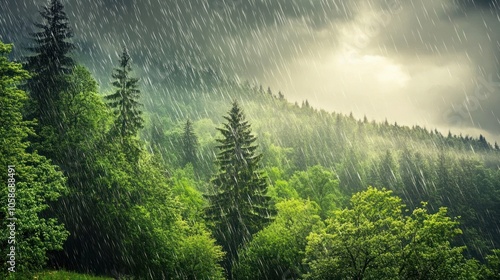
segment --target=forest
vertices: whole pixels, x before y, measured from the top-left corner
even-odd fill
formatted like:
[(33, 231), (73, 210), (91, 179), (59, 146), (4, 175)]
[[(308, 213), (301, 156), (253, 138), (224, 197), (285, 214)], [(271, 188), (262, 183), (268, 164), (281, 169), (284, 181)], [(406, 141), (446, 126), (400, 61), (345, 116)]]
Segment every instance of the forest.
[(237, 80), (209, 67), (196, 67), (186, 62), (157, 63), (157, 77), (136, 77), (132, 55), (124, 45), (116, 58), (109, 92), (101, 90), (91, 71), (75, 58), (72, 26), (60, 1), (53, 0), (40, 11), (41, 21), (34, 24), (39, 32), (31, 34), (30, 54), (21, 61), (13, 60), (10, 55), (15, 45), (0, 41), (0, 159), (2, 187), (0, 193), (0, 238), (2, 258), (0, 279), (38, 279), (37, 274), (48, 271), (65, 271), (121, 279), (500, 279), (500, 147), (483, 136), (443, 134), (437, 130), (416, 125), (411, 127), (315, 109), (305, 99), (301, 104), (289, 102), (283, 93), (256, 83)]

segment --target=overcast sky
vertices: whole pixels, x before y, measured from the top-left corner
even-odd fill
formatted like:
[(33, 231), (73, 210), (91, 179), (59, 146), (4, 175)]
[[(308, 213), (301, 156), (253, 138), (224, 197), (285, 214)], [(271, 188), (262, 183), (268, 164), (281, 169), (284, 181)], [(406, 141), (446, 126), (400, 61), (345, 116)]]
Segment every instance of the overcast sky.
[[(500, 3), (495, 0), (472, 1), (466, 0), (265, 0), (63, 0), (80, 49), (80, 57), (97, 72), (109, 73), (123, 44), (127, 45), (143, 74), (154, 75), (161, 62), (184, 61), (200, 65), (211, 65), (230, 75), (235, 75), (243, 79), (254, 80), (277, 91), (281, 90), (290, 101), (308, 100), (313, 106), (331, 111), (346, 113), (353, 112), (356, 117), (390, 121), (408, 125), (417, 124), (431, 128), (478, 136), (481, 132), (489, 141), (500, 140), (500, 79), (499, 75), (500, 37)], [(36, 10), (47, 1), (31, 0), (0, 0), (0, 40), (22, 45), (25, 35), (31, 28), (31, 22), (40, 20)]]

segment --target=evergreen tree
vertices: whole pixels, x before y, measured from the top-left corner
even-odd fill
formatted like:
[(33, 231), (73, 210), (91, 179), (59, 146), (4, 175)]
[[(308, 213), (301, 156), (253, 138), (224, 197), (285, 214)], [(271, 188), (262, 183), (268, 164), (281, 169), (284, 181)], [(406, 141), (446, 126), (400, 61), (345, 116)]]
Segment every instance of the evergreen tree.
[(484, 136), (480, 134), (478, 142), (478, 147), (484, 149), (490, 149), (490, 145), (489, 144)]
[(197, 159), (197, 155), (198, 141), (193, 129), (192, 122), (188, 119), (185, 124), (182, 139), (183, 162), (183, 165), (190, 163), (194, 165), (196, 163)]
[(69, 55), (71, 51), (75, 48), (73, 44), (68, 41), (73, 35), (66, 15), (64, 11), (64, 7), (59, 0), (51, 0), (48, 6), (43, 7), (40, 13), (43, 19), (42, 23), (35, 23), (34, 26), (42, 30), (31, 34), (33, 45), (27, 49), (34, 53), (34, 55), (27, 57), (25, 68), (33, 74), (32, 78), (28, 81), (26, 86), (31, 98), (32, 104), (30, 110), (30, 117), (38, 118), (41, 125), (51, 125), (55, 127), (60, 123), (57, 119), (59, 110), (57, 105), (60, 98), (61, 91), (67, 87), (64, 78), (64, 74), (70, 74), (75, 64), (73, 59)]
[(220, 143), (217, 147), (220, 151), (216, 160), (219, 170), (217, 175), (213, 179), (214, 193), (207, 195), (211, 203), (206, 211), (208, 219), (213, 222), (215, 236), (227, 253), (224, 265), (231, 278), (231, 267), (238, 258), (237, 250), (250, 240), (252, 235), (264, 227), (271, 219), (270, 199), (266, 194), (268, 186), (258, 166), (262, 156), (256, 153), (257, 146), (255, 142), (257, 138), (251, 134), (250, 124), (245, 119), (242, 111), (235, 101), (228, 115), (223, 118), (228, 121), (219, 130), (224, 138), (216, 140)]
[(498, 143), (496, 142), (495, 141), (494, 147), (496, 150), (500, 150), (500, 147)]
[(141, 115), (142, 113), (138, 108), (143, 105), (138, 102), (140, 95), (140, 91), (137, 84), (139, 79), (129, 77), (132, 70), (131, 65), (131, 59), (125, 47), (120, 58), (119, 67), (114, 69), (115, 73), (111, 76), (116, 80), (111, 84), (117, 88), (116, 93), (106, 96), (106, 99), (109, 100), (109, 106), (114, 109), (117, 116), (115, 123), (115, 128), (122, 139), (137, 135), (139, 129), (142, 129), (144, 120)]

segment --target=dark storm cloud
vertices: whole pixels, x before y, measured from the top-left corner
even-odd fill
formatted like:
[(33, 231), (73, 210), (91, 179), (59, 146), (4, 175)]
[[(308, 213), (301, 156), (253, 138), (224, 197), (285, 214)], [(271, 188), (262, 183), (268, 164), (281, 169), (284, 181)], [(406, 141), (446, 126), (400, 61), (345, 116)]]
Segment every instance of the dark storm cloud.
[[(372, 43), (371, 47), (382, 46), (386, 55), (406, 66), (409, 72), (416, 70), (423, 64), (434, 67), (440, 66), (447, 68), (450, 73), (449, 77), (442, 79), (436, 79), (428, 78), (426, 86), (421, 88), (421, 92), (415, 92), (412, 96), (415, 106), (427, 111), (440, 112), (435, 114), (433, 123), (443, 126), (448, 126), (455, 130), (472, 129), (479, 128), (490, 132), (496, 139), (500, 138), (500, 124), (496, 116), (500, 115), (500, 89), (495, 81), (498, 81), (500, 49), (500, 35), (497, 31), (500, 25), (497, 9), (498, 5), (497, 1), (433, 1), (419, 0), (405, 3), (403, 7), (403, 13), (393, 19), (393, 23), (388, 26)], [(495, 86), (489, 93), (486, 98), (479, 98), (478, 91), (484, 91), (485, 87), (481, 82), (489, 78)], [(462, 74), (465, 68), (470, 70), (467, 75)], [(419, 61), (414, 61), (417, 56)]]
[(499, 5), (499, 1), (497, 0), (456, 0), (456, 3), (466, 8), (480, 8), (493, 9), (497, 9), (500, 7)]
[[(63, 2), (76, 32), (76, 36), (84, 40), (92, 40), (110, 44), (127, 43), (132, 48), (137, 45), (150, 47), (151, 51), (163, 53), (167, 50), (184, 56), (186, 53), (202, 55), (208, 50), (217, 50), (224, 45), (224, 38), (250, 37), (270, 26), (286, 25), (291, 21), (304, 21), (310, 28), (320, 29), (333, 20), (348, 20), (356, 10), (356, 5), (348, 4), (344, 1), (320, 0), (234, 0), (230, 1), (222, 0), (154, 0), (148, 1), (126, 0), (106, 0), (102, 1), (82, 0)], [(2, 33), (19, 34), (18, 24), (23, 20), (37, 18), (36, 9), (47, 2), (43, 1), (23, 1), (9, 0), (2, 5), (1, 17), (17, 17), (2, 29)]]
[[(486, 100), (474, 96), (481, 77), (497, 76), (500, 40), (498, 9), (498, 1), (446, 0), (420, 0), (408, 1), (386, 0), (148, 0), (75, 0), (63, 1), (75, 33), (75, 42), (78, 47), (77, 58), (92, 68), (104, 85), (123, 45), (128, 47), (141, 75), (146, 75), (153, 80), (160, 80), (165, 63), (174, 61), (198, 65), (210, 65), (227, 73), (271, 85), (277, 90), (282, 88), (292, 101), (308, 99), (315, 105), (330, 110), (355, 113), (379, 119), (387, 118), (402, 123), (412, 124), (424, 121), (428, 127), (438, 126), (457, 130), (480, 129), (497, 136), (500, 130), (499, 116), (500, 90), (491, 92)], [(22, 44), (32, 21), (39, 21), (38, 7), (47, 3), (43, 0), (5, 0), (0, 2), (0, 36), (2, 40)], [(349, 54), (347, 61), (342, 58), (347, 50)]]

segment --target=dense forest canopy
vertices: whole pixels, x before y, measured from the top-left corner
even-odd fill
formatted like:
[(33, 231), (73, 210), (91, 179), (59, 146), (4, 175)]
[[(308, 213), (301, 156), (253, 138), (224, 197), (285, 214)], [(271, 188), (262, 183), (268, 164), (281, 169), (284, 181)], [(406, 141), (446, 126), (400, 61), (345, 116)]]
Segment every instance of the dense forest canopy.
[(0, 277), (8, 279), (38, 279), (36, 274), (45, 270), (65, 270), (124, 279), (500, 279), (500, 147), (482, 135), (445, 134), (431, 127), (375, 121), (316, 108), (306, 99), (300, 103), (287, 101), (287, 93), (227, 75), (220, 70), (187, 61), (162, 63), (155, 77), (142, 76), (125, 42), (119, 46), (109, 73), (110, 91), (101, 90), (94, 74), (77, 58), (85, 55), (76, 51), (73, 27), (60, 0), (52, 0), (40, 10), (41, 19), (33, 25), (39, 31), (28, 34), (32, 42), (21, 64), (8, 55), (19, 46), (0, 42), (0, 160), (4, 169), (0, 197), (0, 239), (2, 255), (9, 257), (1, 265)]

